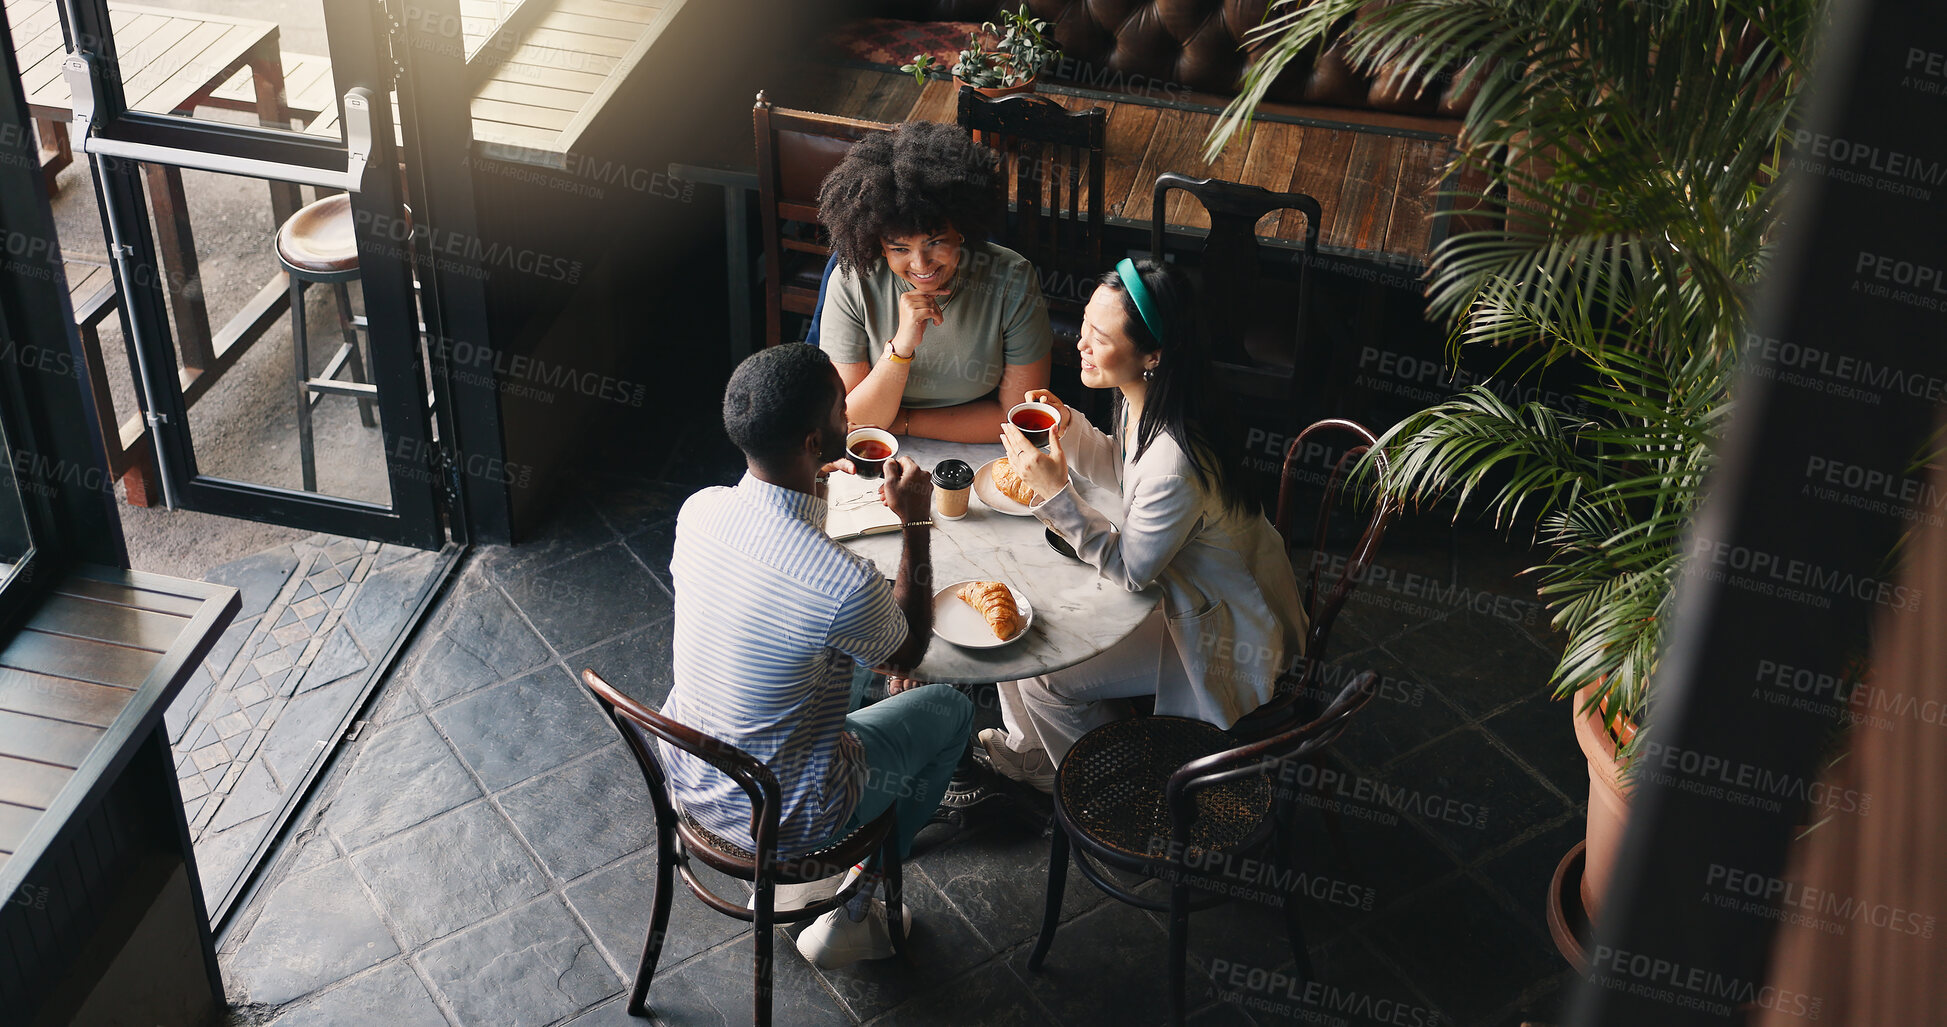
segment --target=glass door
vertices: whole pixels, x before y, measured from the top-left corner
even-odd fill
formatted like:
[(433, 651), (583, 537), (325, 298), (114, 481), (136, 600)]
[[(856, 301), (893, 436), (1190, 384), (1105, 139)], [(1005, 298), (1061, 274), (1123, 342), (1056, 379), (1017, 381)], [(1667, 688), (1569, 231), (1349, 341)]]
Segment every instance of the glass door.
[[(12, 611), (21, 605), (22, 586), (32, 581), (40, 558), (31, 522), (33, 518), (15, 468), (33, 465), (32, 453), (23, 462), (7, 427), (8, 422), (18, 416), (20, 410), (10, 377), (0, 374), (0, 624), (7, 622)], [(0, 312), (0, 347), (10, 343), (18, 336), (9, 327), (4, 311)]]
[[(398, 75), (384, 9), (369, 0), (299, 0), (265, 7), (243, 0), (38, 0), (54, 7), (67, 46), (58, 69), (71, 107), (71, 148), (90, 163), (130, 358), (134, 399), (146, 428), (162, 501), (171, 506), (425, 548), (443, 544), (442, 508), (458, 485), (445, 471), (431, 397), (440, 393), (427, 366), (413, 267), (425, 225), (415, 226), (402, 162), (412, 125), (398, 126)], [(60, 92), (42, 60), (23, 74), (36, 96)]]

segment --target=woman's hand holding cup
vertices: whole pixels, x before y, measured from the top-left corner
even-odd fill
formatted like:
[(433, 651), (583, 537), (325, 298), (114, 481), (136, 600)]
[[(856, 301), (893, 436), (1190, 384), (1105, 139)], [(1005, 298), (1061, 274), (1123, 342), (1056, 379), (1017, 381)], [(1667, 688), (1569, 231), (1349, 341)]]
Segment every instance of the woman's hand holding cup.
[(1019, 427), (1007, 422), (1002, 429), (1002, 438), (1012, 468), (1043, 502), (1068, 486), (1069, 478), (1065, 454), (1058, 435), (1051, 435), (1049, 442), (1050, 449), (1045, 453), (1035, 447)]
[(1051, 391), (1046, 389), (1034, 389), (1027, 391), (1023, 398), (1025, 402), (1045, 404), (1056, 409), (1059, 414), (1059, 420), (1054, 432), (1056, 436), (1063, 434), (1072, 422), (1072, 411), (1064, 402)]

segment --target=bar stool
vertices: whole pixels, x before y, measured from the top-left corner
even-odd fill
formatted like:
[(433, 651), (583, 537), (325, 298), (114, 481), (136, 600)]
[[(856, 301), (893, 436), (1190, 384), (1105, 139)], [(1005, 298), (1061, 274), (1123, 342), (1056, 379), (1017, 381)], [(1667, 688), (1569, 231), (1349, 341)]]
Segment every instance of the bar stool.
[[(360, 345), (352, 312), (347, 284), (360, 274), (349, 195), (339, 193), (303, 206), (280, 226), (276, 240), (278, 259), (289, 277), (293, 354), (297, 392), (298, 427), (303, 491), (317, 492), (311, 405), (325, 394), (356, 397), (362, 426), (374, 427), (373, 404), (378, 389), (370, 383), (369, 356)], [(319, 377), (310, 376), (303, 291), (309, 282), (332, 285), (345, 340)], [(350, 381), (337, 378), (342, 371), (349, 371)]]

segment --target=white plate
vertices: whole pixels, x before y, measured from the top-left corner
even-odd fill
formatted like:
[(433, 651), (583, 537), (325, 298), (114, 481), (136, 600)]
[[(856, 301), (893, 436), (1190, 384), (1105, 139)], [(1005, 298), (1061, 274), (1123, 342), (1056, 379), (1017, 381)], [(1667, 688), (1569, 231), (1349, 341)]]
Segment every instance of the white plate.
[(993, 579), (968, 579), (947, 585), (935, 594), (933, 603), (934, 615), (933, 631), (937, 636), (963, 648), (978, 649), (995, 648), (1015, 641), (1024, 636), (1032, 626), (1033, 612), (1030, 602), (1018, 588), (1008, 584), (1022, 622), (1020, 630), (1011, 638), (998, 640), (980, 612), (957, 596), (958, 589), (971, 581)]
[(1030, 508), (1004, 495), (993, 482), (992, 471), (996, 461), (990, 460), (976, 470), (973, 488), (976, 495), (990, 508), (1000, 513), (1018, 516), (1032, 516)]

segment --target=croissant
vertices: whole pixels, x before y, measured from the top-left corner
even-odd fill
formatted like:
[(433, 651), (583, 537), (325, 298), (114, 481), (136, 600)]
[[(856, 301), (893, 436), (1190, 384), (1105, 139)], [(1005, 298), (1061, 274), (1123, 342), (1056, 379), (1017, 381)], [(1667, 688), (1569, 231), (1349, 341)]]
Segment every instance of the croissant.
[(1017, 606), (1007, 586), (1003, 583), (990, 581), (973, 581), (957, 589), (956, 596), (982, 614), (998, 639), (1006, 640), (1018, 633), (1022, 626)]
[(1012, 466), (1007, 457), (997, 458), (993, 466), (992, 473), (994, 485), (1005, 496), (1024, 505), (1031, 506), (1037, 504), (1037, 496)]

